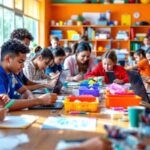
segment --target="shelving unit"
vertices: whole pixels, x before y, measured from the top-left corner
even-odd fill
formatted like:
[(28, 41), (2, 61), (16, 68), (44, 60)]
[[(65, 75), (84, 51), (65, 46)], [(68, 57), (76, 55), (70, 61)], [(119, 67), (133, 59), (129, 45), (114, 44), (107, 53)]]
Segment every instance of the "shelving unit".
[[(74, 30), (81, 34), (84, 32), (84, 29), (90, 27), (96, 30), (96, 29), (103, 28), (109, 28), (111, 31), (111, 39), (102, 40), (98, 39), (93, 39), (95, 38), (88, 40), (93, 44), (94, 49), (92, 50), (97, 54), (95, 55), (100, 55), (105, 51), (98, 51), (98, 47), (100, 46), (104, 46), (104, 47), (109, 44), (111, 48), (118, 48), (116, 47), (123, 48), (127, 48), (130, 52), (132, 43), (140, 43), (143, 41), (129, 38), (130, 39), (124, 40), (116, 40), (116, 33), (120, 30), (127, 30), (128, 32), (129, 37), (131, 37), (131, 28), (133, 28), (136, 34), (137, 33), (147, 33), (148, 29), (150, 29), (150, 26), (125, 26), (120, 25), (121, 23), (121, 15), (125, 13), (130, 14), (131, 16), (132, 25), (136, 22), (142, 21), (146, 21), (150, 22), (149, 14), (148, 13), (146, 14), (145, 12), (149, 12), (150, 8), (150, 4), (106, 4), (92, 3), (88, 4), (82, 3), (75, 4), (65, 3), (55, 3), (49, 2), (49, 4), (47, 7), (46, 11), (48, 18), (47, 16), (46, 24), (48, 27), (46, 30), (46, 44), (48, 47), (49, 43), (49, 34), (51, 30), (62, 30), (63, 34), (63, 38), (60, 41), (62, 44), (67, 41), (69, 43), (77, 42), (74, 40), (67, 39), (67, 30)], [(72, 26), (64, 25), (61, 26), (51, 25), (51, 20), (55, 20), (57, 23), (60, 19), (64, 22), (68, 20), (73, 15), (80, 15), (84, 12), (107, 12), (105, 11), (110, 10), (112, 14), (111, 16), (111, 20), (117, 20), (119, 25), (115, 26), (108, 26), (88, 25), (70, 25)], [(133, 13), (138, 11), (140, 13), (140, 17), (137, 19), (133, 17)]]

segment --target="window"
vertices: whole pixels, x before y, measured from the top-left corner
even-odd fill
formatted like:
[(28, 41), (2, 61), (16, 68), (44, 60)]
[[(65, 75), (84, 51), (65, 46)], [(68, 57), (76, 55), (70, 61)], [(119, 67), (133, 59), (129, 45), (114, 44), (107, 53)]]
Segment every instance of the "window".
[(3, 0), (3, 5), (10, 8), (14, 8), (14, 0)]
[(34, 38), (34, 42), (38, 43), (38, 14), (39, 10), (38, 9), (38, 5), (39, 1), (35, 0), (0, 0), (0, 46), (6, 41), (10, 38), (10, 35), (13, 30), (17, 28), (26, 28), (32, 34)]
[(0, 48), (3, 42), (3, 9), (4, 8), (0, 7)]
[(15, 15), (15, 28), (23, 28), (23, 17), (20, 15)]
[(23, 11), (23, 0), (15, 0), (15, 8), (19, 10)]
[(38, 21), (37, 21), (34, 19), (28, 17), (24, 17), (24, 27), (29, 30), (32, 34), (34, 38), (34, 40), (37, 44), (38, 42)]
[(4, 34), (3, 37), (4, 35), (4, 41), (7, 41), (10, 37), (11, 32), (14, 30), (14, 12), (10, 10), (4, 8), (4, 15), (5, 13), (4, 22), (4, 26), (3, 30)]

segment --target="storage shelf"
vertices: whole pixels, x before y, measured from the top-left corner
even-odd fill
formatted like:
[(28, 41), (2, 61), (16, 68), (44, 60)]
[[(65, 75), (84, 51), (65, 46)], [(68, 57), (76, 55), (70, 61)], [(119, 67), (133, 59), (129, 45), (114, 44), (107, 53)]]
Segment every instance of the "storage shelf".
[(131, 40), (131, 42), (144, 42), (141, 40)]
[(120, 25), (116, 26), (106, 26), (92, 25), (66, 25), (58, 26), (54, 25), (49, 27), (54, 28), (80, 28), (89, 27), (102, 28), (116, 28), (114, 27), (119, 28), (119, 27), (122, 28), (130, 28), (130, 26), (124, 26)]
[[(109, 41), (116, 42), (130, 42), (130, 40), (118, 40), (104, 39), (92, 39), (94, 40), (89, 40), (89, 42), (111, 42)], [(79, 40), (64, 39), (60, 39), (61, 42), (67, 41), (70, 42), (74, 42)]]
[(117, 6), (121, 5), (125, 5), (131, 7), (129, 6), (138, 5), (136, 6), (141, 5), (150, 5), (150, 4), (135, 3), (126, 3), (120, 4), (114, 3), (116, 4), (112, 3), (114, 4), (109, 4), (95, 3), (52, 3), (51, 6), (73, 6), (71, 5), (76, 6), (80, 6), (78, 5), (86, 6), (90, 6), (88, 5), (92, 6), (97, 5), (95, 6), (100, 5), (105, 7), (106, 5), (106, 7), (109, 6), (109, 7), (112, 6), (117, 5)]
[(150, 25), (142, 25), (138, 26), (130, 26), (133, 28), (142, 28), (140, 27), (146, 28), (150, 28)]

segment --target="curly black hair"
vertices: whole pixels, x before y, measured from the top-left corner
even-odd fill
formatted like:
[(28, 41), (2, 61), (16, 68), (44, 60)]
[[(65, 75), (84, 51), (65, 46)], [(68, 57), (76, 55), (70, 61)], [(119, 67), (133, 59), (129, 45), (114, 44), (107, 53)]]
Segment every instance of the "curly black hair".
[(19, 41), (20, 40), (12, 39), (14, 40), (9, 40), (2, 45), (1, 50), (1, 61), (3, 61), (5, 56), (8, 54), (9, 54), (14, 57), (15, 56), (19, 55), (19, 53), (26, 54), (30, 52), (29, 48)]
[(34, 39), (32, 35), (27, 29), (23, 28), (17, 28), (19, 29), (15, 29), (11, 34), (10, 38), (13, 39), (17, 39), (22, 41), (23, 40), (26, 38), (30, 40), (30, 41), (34, 41), (32, 40)]

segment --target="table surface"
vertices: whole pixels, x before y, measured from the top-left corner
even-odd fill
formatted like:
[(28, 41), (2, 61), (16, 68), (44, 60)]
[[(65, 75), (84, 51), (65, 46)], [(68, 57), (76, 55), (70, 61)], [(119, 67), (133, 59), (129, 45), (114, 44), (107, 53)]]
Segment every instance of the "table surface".
[(55, 149), (57, 142), (62, 139), (77, 139), (86, 138), (103, 135), (105, 134), (105, 130), (103, 129), (103, 125), (108, 123), (113, 125), (117, 125), (123, 127), (129, 127), (129, 123), (127, 122), (122, 122), (118, 120), (111, 120), (110, 116), (108, 115), (101, 115), (98, 113), (94, 113), (86, 115), (82, 115), (82, 116), (87, 117), (96, 117), (97, 119), (97, 131), (95, 132), (87, 132), (68, 130), (45, 130), (41, 129), (41, 126), (45, 120), (48, 116), (53, 116), (68, 115), (63, 111), (65, 110), (58, 110), (58, 111), (54, 113), (49, 110), (20, 110), (22, 111), (17, 111), (11, 112), (7, 115), (25, 115), (23, 114), (31, 115), (35, 115), (39, 116), (39, 119), (26, 129), (0, 129), (0, 132), (6, 135), (14, 135), (24, 133), (28, 135), (30, 142), (26, 144), (22, 144), (15, 149), (20, 150), (34, 149), (43, 150), (48, 149), (52, 150)]

